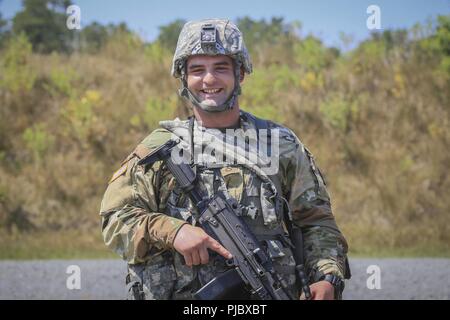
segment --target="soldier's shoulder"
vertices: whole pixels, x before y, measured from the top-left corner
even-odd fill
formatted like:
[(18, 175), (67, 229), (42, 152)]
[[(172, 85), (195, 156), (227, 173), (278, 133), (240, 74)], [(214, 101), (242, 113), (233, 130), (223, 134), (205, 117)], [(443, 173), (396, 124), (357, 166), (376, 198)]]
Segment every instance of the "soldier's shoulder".
[(147, 156), (153, 150), (168, 141), (171, 137), (171, 133), (165, 129), (159, 128), (153, 131), (140, 142), (137, 145), (129, 155), (121, 162), (120, 167), (113, 175), (109, 181), (109, 185), (120, 177), (126, 174), (126, 172), (133, 168), (138, 161), (139, 160)]
[(278, 135), (281, 139), (286, 141), (295, 143), (298, 139), (293, 131), (287, 127), (274, 121), (258, 117), (248, 112), (244, 112), (244, 116), (246, 116), (249, 120), (253, 121), (257, 129), (268, 129), (272, 131), (277, 129)]
[(139, 147), (140, 145), (148, 149), (148, 153), (155, 149), (167, 142), (171, 137), (172, 133), (169, 131), (163, 128), (158, 128), (153, 131), (140, 142), (138, 146)]
[(293, 131), (287, 127), (278, 123), (274, 122), (270, 120), (267, 120), (269, 124), (269, 126), (272, 130), (274, 129), (279, 131), (279, 137), (287, 142), (296, 143), (297, 143), (299, 139)]

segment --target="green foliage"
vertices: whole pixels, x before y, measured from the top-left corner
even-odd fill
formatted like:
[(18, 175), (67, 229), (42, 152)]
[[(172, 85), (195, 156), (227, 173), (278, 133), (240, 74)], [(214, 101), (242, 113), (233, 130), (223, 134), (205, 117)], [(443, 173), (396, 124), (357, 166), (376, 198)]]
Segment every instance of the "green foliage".
[(54, 143), (54, 139), (51, 135), (46, 128), (46, 124), (35, 124), (32, 128), (27, 128), (24, 132), (22, 136), (26, 147), (28, 151), (29, 150), (32, 155), (34, 160), (38, 162), (42, 161), (42, 160), (46, 154), (51, 148)]
[(450, 15), (446, 16), (438, 16), (438, 25), (436, 31), (436, 37), (439, 44), (440, 51), (442, 52), (441, 68), (447, 75), (450, 80)]
[(405, 47), (408, 41), (407, 36), (408, 38), (408, 31), (403, 29), (399, 29), (401, 30), (386, 30), (381, 33), (376, 32), (371, 34), (372, 38), (372, 41), (374, 41), (378, 43), (383, 43), (383, 47), (387, 50), (391, 50), (397, 47)]
[(80, 35), (81, 47), (82, 51), (90, 53), (98, 53), (108, 42), (110, 40), (114, 38), (126, 38), (126, 35), (131, 35), (132, 33), (129, 29), (125, 23), (102, 25), (97, 22), (94, 22), (82, 28)]
[(282, 122), (285, 120), (282, 112), (280, 112), (280, 107), (277, 103), (277, 91), (286, 89), (284, 86), (292, 85), (293, 81), (293, 74), (288, 72), (288, 67), (283, 65), (280, 69), (275, 66), (269, 68), (272, 72), (268, 70), (255, 69), (251, 76), (246, 78), (242, 87), (243, 94), (240, 100), (240, 104), (246, 110), (253, 113), (257, 116), (263, 118), (270, 119), (277, 122)]
[(324, 46), (319, 39), (309, 36), (307, 38), (299, 42), (295, 43), (294, 48), (295, 62), (307, 70), (318, 71), (330, 65), (336, 57), (334, 52)]
[(336, 94), (331, 96), (325, 101), (321, 103), (319, 109), (322, 114), (327, 121), (333, 126), (338, 129), (342, 131), (346, 131), (348, 129), (349, 123), (351, 120), (351, 116), (357, 114), (357, 105), (348, 101), (343, 98), (341, 94)]
[(242, 100), (242, 104), (251, 107), (255, 107), (263, 105), (269, 100), (273, 92), (272, 84), (270, 78), (270, 74), (260, 69), (255, 69), (252, 74), (245, 79), (242, 87), (243, 95)]
[(82, 28), (81, 35), (82, 43), (81, 45), (83, 49), (88, 52), (93, 53), (98, 52), (103, 46), (106, 42), (109, 36), (108, 28), (96, 22), (93, 22), (87, 26)]
[(68, 97), (74, 97), (76, 93), (75, 81), (80, 77), (75, 70), (69, 67), (70, 68), (65, 68), (53, 68), (50, 73), (50, 83), (45, 85), (45, 88), (54, 96), (61, 94)]
[(286, 116), (283, 112), (282, 110), (282, 106), (278, 105), (266, 104), (262, 105), (259, 105), (256, 107), (245, 109), (248, 111), (252, 113), (258, 117), (265, 119), (271, 119), (271, 121), (273, 121), (277, 123), (284, 123), (286, 120)]
[(3, 30), (1, 29), (4, 28), (6, 26), (7, 22), (6, 20), (2, 19), (2, 15), (0, 11), (0, 34)]
[(174, 115), (177, 108), (178, 99), (176, 95), (172, 95), (167, 98), (152, 97), (148, 99), (145, 108), (143, 115), (135, 115), (131, 117), (130, 122), (133, 126), (137, 127), (143, 125), (147, 131), (151, 131), (157, 128), (159, 121), (163, 120), (172, 119)]
[(144, 49), (144, 44), (140, 37), (128, 30), (125, 24), (121, 24), (119, 27), (112, 32), (103, 48), (102, 52), (108, 56), (114, 59), (125, 60), (132, 60), (136, 55), (140, 55)]
[(31, 90), (36, 80), (36, 72), (30, 64), (31, 52), (31, 45), (26, 36), (23, 33), (18, 36), (10, 39), (4, 54), (0, 61), (0, 87), (3, 87), (15, 93), (27, 91)]
[(292, 69), (288, 65), (284, 64), (279, 66), (273, 65), (269, 66), (266, 72), (271, 77), (271, 81), (273, 85), (273, 92), (281, 92), (284, 90), (289, 90), (297, 84), (298, 80), (298, 75), (292, 72)]
[(170, 51), (164, 46), (158, 41), (156, 41), (146, 46), (144, 51), (146, 56), (150, 61), (163, 63), (166, 60), (172, 60), (171, 57), (174, 51)]
[[(321, 168), (325, 172), (337, 221), (347, 238), (352, 252), (373, 252), (373, 248), (417, 252), (417, 239), (423, 239), (420, 248), (432, 248), (437, 255), (449, 252), (450, 228), (448, 221), (450, 178), (448, 174), (450, 130), (448, 124), (450, 99), (447, 79), (449, 64), (449, 17), (442, 17), (433, 24), (408, 30), (408, 37), (402, 29), (376, 34), (346, 55), (323, 45), (318, 38), (297, 36), (298, 25), (287, 24), (278, 19), (254, 21), (249, 18), (241, 19), (241, 27), (251, 46), (250, 53), (254, 63), (254, 73), (245, 77), (239, 102), (241, 108), (262, 117), (288, 125), (314, 153)], [(98, 207), (107, 182), (122, 160), (160, 121), (188, 114), (176, 94), (179, 84), (169, 73), (175, 34), (166, 29), (164, 39), (172, 39), (145, 44), (124, 26), (103, 26), (92, 24), (80, 38), (87, 45), (76, 56), (56, 52), (51, 55), (33, 54), (25, 35), (13, 35), (0, 54), (0, 225), (0, 238), (6, 221), (10, 221), (13, 238), (1, 238), (0, 243), (12, 243), (15, 236), (20, 239), (23, 229), (31, 225), (44, 232), (79, 230), (79, 238), (98, 233)], [(31, 237), (2, 256), (23, 257), (52, 242), (44, 241), (35, 246)], [(101, 238), (96, 244), (101, 249)]]
[(371, 40), (364, 42), (357, 48), (353, 54), (352, 60), (354, 65), (355, 70), (357, 73), (364, 74), (371, 76), (372, 72), (381, 66), (384, 58), (387, 51), (386, 42), (379, 40)]
[(57, 259), (117, 259), (117, 255), (108, 249), (104, 244), (100, 234), (96, 232), (85, 233), (80, 230), (70, 230), (47, 232), (12, 232), (8, 233), (0, 231), (0, 260), (28, 260)]
[(273, 17), (269, 22), (263, 19), (256, 21), (247, 16), (242, 18), (238, 18), (236, 23), (241, 32), (243, 33), (246, 45), (249, 49), (251, 51), (257, 47), (266, 44), (275, 44), (285, 38), (289, 37), (297, 32), (301, 25), (297, 20), (291, 23), (284, 23), (283, 18), (281, 17)]
[(411, 32), (415, 40), (415, 49), (414, 53), (419, 62), (428, 64), (434, 71), (437, 77), (442, 78), (446, 81), (450, 81), (450, 44), (449, 46), (450, 38), (450, 15), (444, 16), (442, 15), (437, 17), (436, 21), (429, 21), (428, 25), (416, 24)]
[(304, 93), (305, 92), (306, 93), (322, 89), (324, 85), (324, 78), (322, 74), (318, 72), (316, 72), (308, 71), (308, 72), (300, 74), (299, 77), (298, 82)]
[(167, 25), (159, 27), (159, 35), (157, 41), (165, 48), (169, 50), (172, 54), (175, 50), (179, 35), (182, 28), (187, 21), (182, 19), (178, 19), (173, 22)]
[(71, 134), (75, 137), (82, 147), (86, 147), (89, 136), (97, 119), (94, 108), (101, 100), (101, 93), (95, 90), (87, 90), (82, 97), (72, 96), (69, 100), (66, 109), (62, 110), (62, 115), (68, 125), (67, 129), (69, 129)]
[[(2, 47), (4, 40), (6, 36), (6, 32), (5, 28), (7, 24), (7, 21), (3, 19), (2, 20), (2, 15), (0, 11), (0, 48)], [(1, 4), (1, 0), (0, 2)]]
[(49, 53), (53, 51), (65, 52), (69, 52), (71, 47), (72, 35), (71, 31), (66, 27), (66, 19), (65, 10), (70, 4), (70, 0), (23, 0), (23, 10), (16, 14), (13, 20), (13, 32), (16, 34), (25, 33), (33, 46), (33, 50), (43, 53)]
[[(422, 36), (420, 39), (423, 45), (423, 49), (428, 50), (432, 52), (439, 52), (443, 55), (446, 56), (450, 55), (450, 43), (449, 45), (450, 37), (450, 15), (445, 16), (441, 15), (437, 17), (435, 25), (435, 32), (428, 36)], [(420, 24), (415, 27), (420, 30), (426, 28)], [(425, 33), (422, 30), (421, 34)]]

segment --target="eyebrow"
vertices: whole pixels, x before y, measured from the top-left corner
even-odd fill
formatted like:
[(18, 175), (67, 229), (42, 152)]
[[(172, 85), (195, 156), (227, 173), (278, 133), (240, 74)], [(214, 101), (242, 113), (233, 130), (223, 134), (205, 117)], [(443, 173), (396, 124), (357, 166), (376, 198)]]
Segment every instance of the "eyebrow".
[[(230, 63), (227, 61), (222, 61), (214, 63), (214, 66), (230, 66)], [(202, 67), (205, 65), (199, 64), (192, 64), (187, 68), (189, 69), (193, 69)]]

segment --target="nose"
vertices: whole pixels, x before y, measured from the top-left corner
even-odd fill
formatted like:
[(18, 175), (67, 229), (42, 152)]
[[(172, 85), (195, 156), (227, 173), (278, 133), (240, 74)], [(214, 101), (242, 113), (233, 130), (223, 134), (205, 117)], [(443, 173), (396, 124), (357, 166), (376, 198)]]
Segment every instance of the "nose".
[(206, 73), (203, 78), (203, 82), (208, 85), (213, 84), (215, 82), (216, 78), (212, 70), (207, 70)]

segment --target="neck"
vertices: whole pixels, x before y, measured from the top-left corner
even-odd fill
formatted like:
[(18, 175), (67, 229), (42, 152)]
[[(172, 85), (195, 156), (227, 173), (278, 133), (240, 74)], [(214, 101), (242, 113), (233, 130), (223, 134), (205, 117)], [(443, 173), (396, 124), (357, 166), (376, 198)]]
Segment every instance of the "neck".
[(239, 116), (240, 112), (239, 105), (237, 101), (232, 109), (221, 112), (207, 112), (197, 107), (193, 106), (193, 112), (195, 117), (197, 121), (201, 123), (201, 125), (207, 128), (227, 128), (232, 127), (238, 125), (239, 121)]

